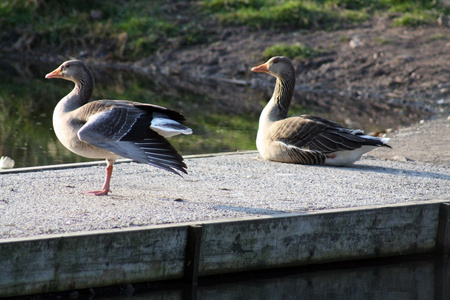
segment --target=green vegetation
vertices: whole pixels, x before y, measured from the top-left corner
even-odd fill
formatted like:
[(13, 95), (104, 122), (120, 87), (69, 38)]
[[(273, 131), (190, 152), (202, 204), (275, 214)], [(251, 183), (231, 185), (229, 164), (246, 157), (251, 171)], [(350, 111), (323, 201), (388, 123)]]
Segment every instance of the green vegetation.
[(441, 40), (446, 38), (446, 34), (444, 33), (439, 33), (429, 36), (429, 39), (432, 40)]
[(439, 1), (431, 0), (305, 0), (301, 1), (285, 0), (225, 0), (171, 1), (157, 0), (153, 1), (135, 0), (96, 1), (84, 0), (69, 0), (65, 1), (53, 0), (40, 1), (32, 0), (3, 0), (0, 6), (0, 51), (26, 52), (35, 51), (60, 53), (77, 57), (85, 55), (121, 60), (132, 60), (151, 55), (160, 49), (165, 49), (210, 42), (216, 38), (221, 25), (249, 26), (253, 28), (276, 29), (289, 28), (290, 30), (323, 29), (330, 30), (366, 21), (373, 16), (385, 15), (392, 19), (392, 26), (417, 26), (435, 23), (440, 14), (448, 15), (450, 8), (440, 6)]
[(437, 17), (438, 19), (438, 15), (436, 12), (430, 11), (415, 11), (411, 12), (407, 12), (401, 16), (394, 19), (393, 24), (393, 26), (401, 26), (414, 27), (422, 25), (431, 24), (436, 23)]
[(187, 45), (205, 41), (206, 35), (202, 27), (197, 25), (192, 19), (177, 19), (172, 6), (164, 1), (106, 1), (72, 0), (65, 1), (51, 0), (42, 1), (24, 0), (5, 0), (0, 6), (0, 26), (2, 30), (0, 36), (2, 43), (12, 41), (12, 50), (26, 51), (35, 48), (64, 51), (71, 55), (78, 56), (69, 51), (92, 51), (91, 55), (100, 56), (110, 55), (114, 59), (130, 59), (151, 54), (161, 47), (167, 46), (168, 42), (179, 45)]
[(205, 6), (213, 12), (217, 14), (218, 19), (225, 24), (248, 25), (259, 28), (269, 28), (274, 29), (282, 27), (286, 27), (301, 28), (305, 29), (321, 27), (335, 27), (347, 23), (360, 22), (368, 19), (367, 13), (363, 10), (351, 12), (345, 8), (335, 9), (332, 5), (328, 5), (325, 1), (285, 1), (267, 0), (265, 1), (217, 0), (206, 1)]
[(300, 60), (311, 58), (319, 56), (322, 52), (321, 51), (304, 45), (300, 43), (297, 43), (292, 45), (284, 44), (277, 44), (266, 48), (263, 52), (263, 58), (268, 59), (271, 57), (281, 55), (289, 57), (292, 59), (296, 58)]
[(276, 29), (284, 27), (303, 29), (319, 28), (334, 29), (348, 24), (359, 23), (367, 20), (372, 16), (386, 13), (394, 15), (394, 26), (414, 26), (435, 23), (439, 13), (448, 14), (449, 8), (439, 6), (438, 1), (428, 0), (417, 1), (409, 0), (306, 0), (300, 1), (286, 0), (282, 1), (276, 0), (214, 0), (205, 2), (205, 8), (216, 15), (221, 22), (226, 24), (247, 25), (258, 28), (267, 28)]

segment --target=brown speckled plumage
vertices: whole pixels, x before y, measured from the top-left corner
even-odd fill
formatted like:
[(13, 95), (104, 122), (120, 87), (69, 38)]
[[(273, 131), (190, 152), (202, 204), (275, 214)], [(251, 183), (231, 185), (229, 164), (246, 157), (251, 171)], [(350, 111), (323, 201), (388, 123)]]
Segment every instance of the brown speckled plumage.
[(266, 73), (277, 78), (273, 95), (261, 114), (260, 119), (257, 138), (257, 148), (264, 159), (282, 162), (304, 164), (348, 165), (359, 159), (361, 155), (379, 146), (389, 147), (386, 143), (388, 139), (380, 139), (366, 135), (360, 130), (346, 128), (334, 122), (317, 116), (307, 115), (288, 117), (288, 112), (295, 86), (295, 72), (292, 62), (286, 57), (277, 56), (272, 58), (262, 65), (252, 68), (252, 71)]

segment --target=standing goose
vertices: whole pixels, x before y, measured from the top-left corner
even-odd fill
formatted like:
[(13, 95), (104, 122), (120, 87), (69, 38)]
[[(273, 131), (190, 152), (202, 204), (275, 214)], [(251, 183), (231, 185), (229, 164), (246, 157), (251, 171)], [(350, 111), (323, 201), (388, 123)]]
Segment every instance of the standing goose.
[(278, 56), (270, 59), (264, 64), (252, 68), (251, 71), (265, 73), (276, 77), (276, 83), (272, 97), (262, 112), (260, 117), (256, 143), (259, 152), (263, 159), (281, 162), (304, 164), (322, 164), (338, 166), (349, 165), (361, 158), (363, 154), (380, 146), (391, 147), (385, 143), (389, 140), (366, 135), (360, 130), (355, 130), (343, 127), (332, 121), (315, 116), (307, 115), (288, 117), (288, 112), (295, 86), (295, 72), (292, 62), (286, 57)]
[(96, 159), (105, 158), (107, 164), (105, 181), (101, 190), (86, 193), (94, 195), (107, 195), (110, 190), (110, 181), (115, 160), (120, 157), (128, 158), (160, 168), (179, 175), (179, 171), (187, 174), (185, 164), (182, 157), (176, 150), (165, 138), (180, 134), (191, 134), (193, 130), (181, 124), (185, 121), (185, 117), (175, 111), (159, 106), (122, 100), (100, 100), (89, 102), (94, 88), (94, 79), (92, 74), (85, 64), (79, 60), (71, 60), (65, 62), (52, 72), (47, 74), (44, 78), (60, 78), (74, 82), (75, 86), (71, 92), (59, 101), (55, 108), (53, 116), (53, 125), (56, 135), (62, 144), (71, 151), (84, 157)]

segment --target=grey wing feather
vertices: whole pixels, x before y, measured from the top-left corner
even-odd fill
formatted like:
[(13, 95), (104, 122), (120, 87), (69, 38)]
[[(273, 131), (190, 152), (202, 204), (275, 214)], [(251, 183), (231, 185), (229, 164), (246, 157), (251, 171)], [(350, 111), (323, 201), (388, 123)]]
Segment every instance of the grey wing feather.
[(380, 140), (372, 138), (365, 138), (361, 130), (354, 130), (343, 127), (336, 123), (319, 117), (304, 115), (299, 117), (294, 117), (283, 120), (283, 125), (281, 129), (288, 133), (283, 136), (280, 140), (287, 144), (303, 149), (325, 153), (329, 153), (346, 150), (353, 150), (365, 145), (381, 146), (385, 144)]
[(151, 118), (146, 112), (139, 109), (134, 109), (119, 107), (114, 108), (100, 112), (91, 116), (83, 127), (79, 130), (78, 135), (79, 139), (100, 148), (114, 153), (120, 156), (128, 158), (155, 166), (177, 174), (176, 170), (186, 173), (186, 167), (181, 156), (166, 139), (155, 132), (149, 129)]

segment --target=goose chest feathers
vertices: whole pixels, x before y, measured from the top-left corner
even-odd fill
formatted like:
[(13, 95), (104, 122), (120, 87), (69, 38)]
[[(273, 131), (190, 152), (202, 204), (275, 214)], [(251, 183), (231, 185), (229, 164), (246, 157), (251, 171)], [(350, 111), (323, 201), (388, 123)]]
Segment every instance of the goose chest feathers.
[(295, 72), (292, 62), (286, 57), (278, 56), (270, 59), (265, 63), (251, 69), (254, 72), (266, 73), (276, 77), (275, 89), (270, 100), (261, 113), (256, 142), (257, 148), (263, 159), (281, 162), (304, 164), (322, 164), (338, 166), (347, 166), (360, 159), (363, 154), (378, 147), (391, 147), (387, 143), (388, 139), (365, 135), (362, 131), (344, 127), (334, 122), (317, 116), (307, 115), (288, 117), (288, 113), (295, 86)]
[(75, 84), (75, 88), (56, 105), (53, 116), (53, 124), (56, 135), (62, 144), (71, 151), (81, 156), (97, 159), (104, 158), (107, 162), (105, 182), (101, 190), (86, 193), (94, 195), (107, 195), (110, 191), (110, 182), (114, 161), (120, 157), (130, 158), (136, 161), (154, 166), (176, 174), (187, 173), (185, 164), (182, 157), (166, 138), (180, 134), (191, 134), (192, 130), (184, 125), (185, 117), (178, 112), (160, 106), (123, 100), (104, 100), (90, 101), (94, 87), (94, 78), (87, 66), (81, 60), (71, 60), (65, 62), (53, 71), (47, 74), (44, 78), (59, 78), (71, 81)]

